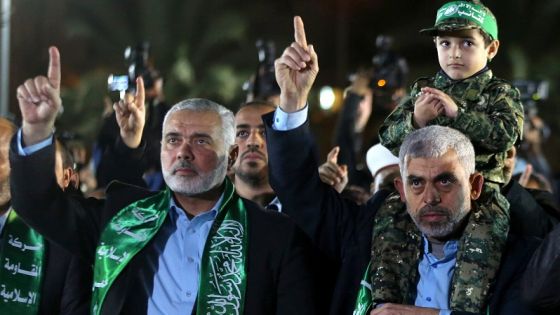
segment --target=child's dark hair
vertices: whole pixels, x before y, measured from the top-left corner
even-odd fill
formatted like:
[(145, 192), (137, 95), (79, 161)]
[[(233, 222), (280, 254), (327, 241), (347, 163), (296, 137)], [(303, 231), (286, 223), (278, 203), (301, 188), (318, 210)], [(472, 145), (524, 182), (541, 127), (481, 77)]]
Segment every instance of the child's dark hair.
[[(484, 42), (484, 46), (485, 48), (489, 46), (493, 41), (493, 38), (492, 40), (491, 36), (481, 29), (479, 29), (479, 31), (482, 37)], [(436, 39), (436, 36), (433, 37), (434, 43)]]
[(74, 159), (67, 145), (64, 141), (57, 137), (56, 142), (56, 150), (60, 152), (61, 157), (62, 161), (62, 167), (66, 169), (66, 168), (70, 168), (75, 169), (75, 164)]
[(493, 41), (493, 38), (492, 40), (491, 36), (481, 29), (479, 29), (481, 35), (482, 35), (484, 42), (484, 44), (485, 48), (489, 46)]

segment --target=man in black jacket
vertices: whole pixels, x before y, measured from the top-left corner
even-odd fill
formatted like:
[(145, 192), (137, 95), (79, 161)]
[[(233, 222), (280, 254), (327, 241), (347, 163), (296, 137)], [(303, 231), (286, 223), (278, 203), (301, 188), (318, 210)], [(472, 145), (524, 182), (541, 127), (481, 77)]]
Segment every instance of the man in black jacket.
[[(57, 49), (52, 46), (48, 76), (36, 77), (18, 88), (18, 98), (23, 118), (21, 142), (14, 137), (11, 144), (10, 160), (14, 174), (11, 183), (14, 207), (25, 220), (38, 231), (94, 265), (92, 313), (97, 314), (214, 314), (315, 314), (314, 288), (308, 259), (308, 242), (301, 231), (281, 214), (263, 211), (253, 203), (238, 196), (232, 184), (225, 177), (237, 154), (234, 138), (233, 114), (222, 106), (204, 99), (185, 100), (175, 105), (164, 118), (161, 155), (162, 169), (168, 189), (158, 193), (152, 193), (134, 186), (116, 183), (108, 187), (105, 200), (68, 198), (54, 184), (54, 175), (48, 166), (54, 163), (52, 132), (56, 115), (60, 108), (60, 57)], [(123, 143), (132, 150), (139, 148), (144, 124), (144, 83), (140, 77), (137, 81), (137, 94), (114, 105)], [(23, 156), (25, 148), (32, 152)]]
[(241, 196), (254, 202), (265, 208), (271, 208), (274, 210), (281, 211), (281, 205), (276, 197), (274, 192), (270, 186), (268, 178), (268, 157), (264, 132), (264, 126), (261, 117), (262, 115), (273, 111), (276, 107), (274, 104), (263, 101), (254, 101), (242, 104), (235, 115), (235, 142), (239, 149), (239, 154), (232, 168), (233, 181), (235, 185), (237, 193)]
[[(91, 270), (87, 264), (69, 254), (59, 246), (40, 237), (38, 233), (26, 225), (14, 212), (9, 186), (10, 172), (8, 157), (10, 139), (16, 131), (16, 127), (4, 118), (0, 118), (0, 248), (0, 257), (2, 264), (0, 271), (0, 314), (89, 314)], [(61, 173), (58, 182), (61, 188), (67, 188), (68, 184)], [(57, 148), (56, 153), (57, 160), (61, 160), (62, 148)], [(56, 168), (56, 172), (63, 173), (63, 166), (61, 162)], [(32, 259), (35, 265), (35, 272), (28, 272), (33, 269), (28, 259)], [(25, 246), (45, 250), (26, 250)], [(27, 302), (23, 303), (22, 298), (26, 298)]]
[[(365, 298), (370, 297), (375, 308), (371, 314), (466, 314), (481, 313), (514, 314), (533, 314), (519, 299), (519, 277), (537, 244), (531, 240), (522, 240), (510, 234), (504, 249), (491, 244), (495, 237), (507, 237), (507, 225), (492, 231), (492, 205), (477, 203), (483, 180), (480, 174), (474, 172), (474, 150), (466, 137), (451, 129), (433, 131), (429, 130), (415, 135), (401, 153), (400, 166), (403, 179), (397, 181), (401, 200), (406, 202), (406, 210), (396, 194), (384, 200), (387, 194), (379, 191), (365, 206), (359, 206), (342, 198), (319, 179), (313, 141), (306, 122), (307, 108), (307, 97), (319, 69), (317, 56), (312, 45), (307, 45), (302, 20), (297, 16), (294, 21), (295, 41), (276, 62), (276, 76), (282, 92), (280, 107), (276, 112), (265, 116), (272, 185), (286, 209), (294, 209), (286, 212), (310, 235), (317, 246), (341, 263), (332, 309), (331, 314), (351, 314), (360, 286), (372, 280), (371, 292), (359, 296)], [(384, 238), (394, 238), (402, 240), (402, 248), (386, 248)], [(422, 146), (438, 147), (443, 144), (442, 152), (437, 153), (421, 151)], [(371, 257), (372, 274), (360, 281)], [(453, 133), (450, 143), (439, 142), (439, 136)], [(442, 274), (436, 270), (438, 266), (449, 272)], [(368, 253), (373, 241), (373, 254)], [(443, 281), (441, 286), (435, 286), (436, 281)]]
[(523, 297), (542, 314), (558, 314), (560, 310), (560, 249), (558, 245), (560, 242), (560, 225), (557, 225), (547, 236), (537, 250), (531, 260), (523, 277), (523, 285), (522, 289)]
[(506, 184), (502, 187), (501, 191), (510, 204), (511, 225), (510, 229), (518, 235), (535, 236), (543, 239), (554, 227), (558, 222), (558, 212), (554, 196), (550, 193), (546, 191), (525, 188), (520, 182), (512, 177), (517, 151), (515, 145), (507, 151), (507, 156), (504, 162), (504, 176)]

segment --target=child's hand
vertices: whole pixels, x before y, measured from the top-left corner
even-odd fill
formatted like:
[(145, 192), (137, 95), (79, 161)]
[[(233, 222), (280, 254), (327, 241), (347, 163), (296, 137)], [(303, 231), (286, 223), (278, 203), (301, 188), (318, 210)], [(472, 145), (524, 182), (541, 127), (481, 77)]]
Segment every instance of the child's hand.
[(420, 128), (425, 127), (427, 123), (434, 119), (442, 113), (443, 113), (444, 109), (443, 105), (438, 98), (434, 95), (430, 93), (426, 93), (422, 92), (417, 98), (414, 107), (413, 119), (415, 124), (415, 127)]
[(429, 87), (425, 87), (421, 89), (423, 94), (427, 94), (432, 95), (443, 105), (443, 114), (448, 117), (453, 118), (457, 117), (458, 107), (451, 97), (445, 93), (440, 90), (433, 88)]

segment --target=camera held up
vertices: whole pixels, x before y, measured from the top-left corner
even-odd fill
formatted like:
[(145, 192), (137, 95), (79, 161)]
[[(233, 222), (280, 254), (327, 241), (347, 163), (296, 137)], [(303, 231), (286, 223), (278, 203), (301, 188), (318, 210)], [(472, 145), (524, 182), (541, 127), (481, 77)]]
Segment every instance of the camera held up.
[(272, 41), (256, 40), (256, 47), (258, 51), (258, 60), (259, 60), (255, 74), (247, 81), (243, 84), (243, 90), (247, 92), (247, 97), (246, 101), (260, 100), (271, 101), (274, 103), (273, 98), (278, 96), (281, 93), (275, 77), (274, 63), (276, 56), (276, 51), (274, 42)]
[[(548, 100), (549, 94), (549, 82), (544, 80), (514, 80), (513, 85), (520, 91), (520, 98), (523, 104), (524, 109), (526, 129), (539, 131), (542, 141), (546, 141), (550, 137), (551, 131), (547, 124), (544, 123), (538, 115), (538, 106), (544, 101)], [(534, 123), (538, 121), (540, 123)]]
[(111, 92), (119, 92), (121, 99), (123, 98), (125, 93), (134, 93), (136, 88), (135, 80), (141, 75), (143, 79), (145, 88), (149, 89), (154, 86), (154, 82), (157, 78), (149, 63), (150, 52), (150, 46), (149, 42), (141, 42), (134, 46), (128, 46), (124, 52), (124, 60), (127, 67), (127, 74), (120, 75), (112, 74), (108, 76), (108, 90)]

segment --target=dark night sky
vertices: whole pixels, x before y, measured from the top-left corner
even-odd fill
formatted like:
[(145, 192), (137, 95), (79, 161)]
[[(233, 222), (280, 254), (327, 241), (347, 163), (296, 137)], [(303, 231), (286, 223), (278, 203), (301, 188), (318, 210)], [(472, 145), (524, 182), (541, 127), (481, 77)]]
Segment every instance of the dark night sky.
[[(434, 24), (436, 10), (445, 1), (379, 0), (311, 0), (307, 1), (223, 0), (126, 0), (122, 1), (106, 0), (13, 0), (11, 59), (11, 112), (16, 113), (15, 87), (27, 78), (45, 72), (48, 61), (47, 47), (52, 44), (59, 46), (63, 60), (63, 83), (69, 96), (73, 95), (79, 110), (86, 112), (102, 112), (102, 80), (110, 73), (123, 72), (122, 52), (124, 47), (141, 39), (150, 40), (156, 66), (166, 75), (169, 102), (194, 94), (218, 99), (233, 108), (242, 98), (241, 84), (254, 70), (257, 61), (255, 41), (260, 38), (276, 41), (278, 55), (293, 39), (292, 17), (296, 14), (302, 16), (306, 26), (308, 42), (314, 44), (319, 55), (321, 68), (316, 87), (328, 84), (342, 88), (348, 84), (347, 77), (361, 65), (368, 66), (375, 51), (374, 38), (381, 33), (394, 36), (395, 47), (409, 62), (411, 79), (423, 75), (431, 75), (438, 69), (436, 55), (431, 39), (420, 35), (417, 30)], [(484, 1), (496, 15), (499, 23), (501, 46), (498, 56), (491, 65), (496, 75), (507, 79), (522, 78), (551, 80), (551, 100), (542, 105), (541, 111), (555, 134), (559, 128), (558, 122), (559, 110), (553, 104), (559, 100), (556, 90), (560, 68), (559, 56), (560, 46), (553, 31), (559, 27), (560, 0), (522, 0), (500, 1)], [(180, 54), (187, 57), (196, 79), (186, 88), (171, 78)], [(228, 101), (214, 90), (226, 88), (205, 77), (205, 73), (217, 69), (237, 80)], [(548, 155), (555, 155), (560, 140), (553, 136), (545, 150)], [(327, 115), (322, 124), (331, 124), (335, 119)]]

